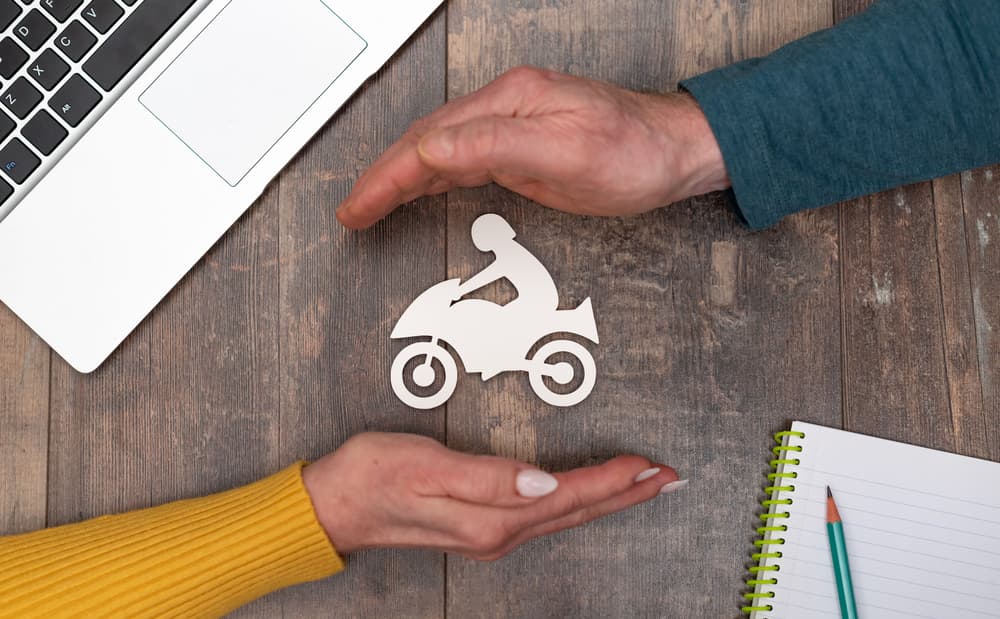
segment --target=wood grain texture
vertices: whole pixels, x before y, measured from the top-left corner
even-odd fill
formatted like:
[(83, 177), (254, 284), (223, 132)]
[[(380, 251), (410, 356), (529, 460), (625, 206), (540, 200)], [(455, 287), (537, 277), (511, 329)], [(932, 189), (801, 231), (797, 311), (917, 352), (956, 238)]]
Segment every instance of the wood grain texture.
[[(364, 431), (406, 431), (444, 439), (444, 414), (415, 413), (396, 400), (389, 385), (389, 366), (398, 348), (388, 338), (395, 321), (422, 290), (444, 277), (445, 202), (443, 197), (410, 204), (368, 232), (348, 232), (335, 220), (334, 208), (345, 198), (358, 175), (414, 122), (445, 102), (445, 14), (441, 10), (285, 172), (281, 180), (280, 404), (281, 452), (283, 459), (315, 458), (336, 448), (352, 435)], [(338, 617), (439, 617), (443, 615), (444, 557), (436, 552), (364, 552), (351, 557), (348, 571), (339, 577), (279, 594), (285, 617), (329, 617), (334, 607)]]
[[(967, 394), (969, 404), (957, 415), (954, 404), (952, 416), (955, 427), (957, 449), (967, 454), (1000, 461), (1000, 346), (1000, 268), (1000, 167), (995, 166), (962, 173), (959, 177), (964, 218), (955, 216), (954, 221), (964, 221), (969, 283), (967, 287), (955, 285), (956, 289), (965, 288), (967, 301), (971, 299), (972, 315), (964, 314), (961, 322), (971, 334), (975, 346), (980, 393), (976, 399), (973, 363), (969, 362)], [(954, 254), (959, 257), (963, 248), (956, 242)], [(980, 408), (974, 405), (981, 401)]]
[[(501, 212), (513, 224), (521, 239), (552, 271), (566, 309), (592, 296), (603, 341), (594, 351), (600, 373), (593, 397), (569, 411), (544, 407), (529, 390), (525, 376), (503, 375), (483, 385), (476, 376), (464, 376), (448, 408), (451, 447), (517, 457), (559, 470), (631, 451), (675, 465), (693, 482), (686, 491), (577, 530), (534, 542), (493, 566), (452, 558), (448, 562), (448, 617), (735, 617), (754, 525), (752, 510), (762, 484), (770, 434), (796, 418), (837, 424), (840, 411), (837, 213), (831, 210), (799, 216), (764, 234), (748, 234), (715, 195), (631, 220), (584, 219), (547, 211), (496, 188), (453, 192), (449, 200), (449, 277), (469, 277), (491, 259), (475, 250), (468, 235), (472, 220), (482, 212)], [(529, 64), (569, 71), (644, 90), (672, 90), (679, 78), (767, 50), (830, 23), (829, 3), (480, 2), (452, 2), (449, 13), (449, 97), (470, 93), (515, 64)]]
[[(0, 308), (0, 535), (217, 491), (257, 479), (299, 458), (317, 458), (361, 430), (409, 431), (444, 439), (454, 448), (519, 458), (559, 470), (632, 451), (675, 466), (693, 482), (685, 491), (592, 525), (529, 544), (503, 561), (487, 565), (421, 551), (359, 553), (340, 577), (278, 593), (237, 612), (238, 617), (583, 618), (736, 617), (771, 433), (799, 418), (1000, 461), (1000, 167), (986, 168), (787, 218), (773, 230), (750, 234), (716, 194), (631, 220), (584, 219), (547, 211), (497, 188), (466, 190), (409, 205), (369, 232), (346, 232), (332, 214), (360, 173), (416, 119), (521, 63), (608, 80), (643, 91), (671, 91), (680, 78), (758, 54), (865, 9), (868, 0), (670, 0), (517, 0), (451, 0), (309, 145), (256, 204), (97, 373), (79, 376), (4, 309)], [(592, 296), (603, 341), (594, 351), (600, 373), (594, 396), (574, 410), (548, 409), (531, 393), (525, 376), (506, 375), (486, 383), (465, 374), (446, 411), (416, 414), (397, 402), (388, 384), (389, 363), (404, 344), (387, 339), (395, 320), (417, 293), (446, 276), (469, 277), (490, 260), (471, 246), (469, 224), (483, 212), (502, 212), (516, 228), (521, 241), (551, 267), (565, 308)]]
[(949, 393), (945, 359), (945, 335), (940, 276), (936, 247), (935, 206), (930, 182), (869, 196), (842, 207), (845, 369), (845, 426), (850, 429), (936, 448), (952, 448), (953, 438), (949, 413)]
[[(948, 373), (950, 364), (960, 391), (960, 342), (948, 339), (945, 297), (953, 298), (955, 292), (942, 289), (943, 270), (938, 258), (937, 220), (961, 215), (956, 204), (945, 199), (936, 205), (933, 184), (929, 182), (898, 188), (841, 205), (844, 372), (844, 422), (846, 429), (950, 451), (955, 447)], [(866, 0), (836, 0), (834, 10), (838, 22), (871, 6)]]
[(46, 504), (50, 352), (47, 346), (5, 307), (0, 304), (0, 535), (16, 534), (44, 527), (46, 523)]

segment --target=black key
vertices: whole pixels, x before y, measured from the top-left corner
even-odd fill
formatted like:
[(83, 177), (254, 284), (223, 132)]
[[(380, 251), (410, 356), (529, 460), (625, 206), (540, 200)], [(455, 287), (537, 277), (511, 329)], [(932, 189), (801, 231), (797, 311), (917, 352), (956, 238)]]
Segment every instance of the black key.
[(42, 94), (36, 89), (23, 77), (19, 77), (0, 97), (0, 101), (20, 119), (25, 119), (42, 99)]
[(22, 184), (41, 162), (21, 141), (15, 138), (3, 147), (0, 151), (0, 169), (17, 184)]
[(69, 134), (59, 122), (43, 109), (38, 112), (22, 129), (21, 133), (38, 151), (45, 155), (50, 155)]
[(13, 193), (13, 188), (9, 184), (2, 180), (0, 180), (0, 205), (7, 200)]
[(188, 9), (194, 4), (194, 0), (172, 0), (159, 2), (149, 1), (141, 3), (96, 51), (83, 66), (84, 71), (99, 85), (106, 91), (110, 91), (138, 62)]
[(76, 9), (82, 4), (83, 0), (41, 0), (42, 8), (60, 22), (65, 22)]
[(16, 124), (7, 114), (0, 112), (0, 141), (6, 138), (13, 130), (16, 126)]
[(0, 0), (0, 29), (5, 29), (21, 14), (22, 10), (13, 0)]
[(28, 55), (11, 37), (5, 37), (0, 43), (0, 74), (3, 78), (8, 79), (12, 77), (28, 59)]
[(123, 3), (128, 6), (133, 6), (137, 0), (122, 0)]
[(65, 62), (52, 50), (46, 49), (28, 68), (27, 73), (46, 90), (51, 91), (62, 79), (69, 71), (69, 65)]
[(95, 90), (79, 75), (73, 75), (57, 92), (52, 98), (49, 103), (50, 108), (58, 114), (68, 124), (72, 127), (76, 127), (84, 118), (102, 99), (101, 95)]
[(123, 9), (113, 0), (94, 0), (83, 10), (83, 18), (94, 27), (94, 29), (103, 34), (107, 32), (121, 17), (124, 13)]
[(76, 62), (80, 61), (87, 52), (93, 47), (97, 40), (96, 38), (80, 21), (73, 20), (55, 40), (55, 47), (64, 53), (67, 57)]
[(28, 47), (33, 51), (37, 51), (51, 36), (55, 31), (55, 27), (48, 18), (45, 17), (43, 13), (36, 9), (32, 9), (18, 24), (14, 31), (15, 35)]

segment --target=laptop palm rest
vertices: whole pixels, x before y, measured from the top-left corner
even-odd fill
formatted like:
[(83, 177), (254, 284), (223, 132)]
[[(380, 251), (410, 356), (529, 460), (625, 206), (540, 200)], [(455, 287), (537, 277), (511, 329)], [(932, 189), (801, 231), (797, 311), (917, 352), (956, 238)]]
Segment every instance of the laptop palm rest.
[(143, 106), (230, 186), (236, 186), (310, 107), (362, 53), (368, 44), (322, 0), (232, 0), (139, 97)]

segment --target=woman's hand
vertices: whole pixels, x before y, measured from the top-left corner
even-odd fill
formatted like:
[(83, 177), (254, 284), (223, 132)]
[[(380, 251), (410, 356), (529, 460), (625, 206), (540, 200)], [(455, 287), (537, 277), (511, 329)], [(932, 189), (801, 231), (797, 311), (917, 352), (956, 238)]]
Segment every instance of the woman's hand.
[(454, 101), (414, 125), (358, 181), (352, 193), (336, 212), (342, 224), (352, 228), (367, 228), (405, 202), (459, 187), (470, 187), (495, 182), (544, 205), (573, 213), (614, 216), (636, 214), (700, 194), (730, 186), (719, 147), (698, 104), (687, 94), (658, 95), (637, 93), (599, 82), (529, 67), (510, 71), (481, 90)]
[(451, 552), (479, 560), (496, 560), (529, 539), (579, 525), (683, 487), (674, 470), (637, 456), (621, 456), (601, 465), (551, 475), (526, 464), (497, 457), (469, 455), (451, 451), (432, 439), (412, 435), (368, 433), (353, 437), (338, 450), (304, 469), (304, 479), (321, 523), (336, 548), (343, 553), (374, 547), (421, 547)]

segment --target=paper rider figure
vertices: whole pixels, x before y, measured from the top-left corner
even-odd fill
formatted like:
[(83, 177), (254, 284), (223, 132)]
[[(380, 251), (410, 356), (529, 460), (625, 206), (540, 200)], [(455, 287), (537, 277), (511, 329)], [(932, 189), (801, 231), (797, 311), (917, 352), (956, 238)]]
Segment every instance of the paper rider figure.
[[(506, 371), (527, 371), (532, 389), (545, 402), (554, 406), (574, 406), (590, 395), (596, 380), (596, 365), (590, 352), (581, 344), (570, 339), (559, 339), (547, 343), (532, 351), (541, 340), (555, 334), (571, 334), (598, 344), (598, 336), (590, 298), (571, 310), (558, 310), (559, 296), (555, 283), (545, 266), (515, 239), (516, 232), (500, 215), (488, 214), (477, 218), (472, 227), (473, 242), (481, 251), (494, 253), (497, 259), (493, 263), (464, 283), (454, 279), (439, 283), (421, 294), (404, 313), (391, 334), (391, 338), (431, 338), (406, 346), (394, 360), (391, 370), (391, 384), (396, 395), (409, 406), (425, 410), (440, 406), (450, 398), (457, 385), (458, 372), (456, 360), (445, 344), (462, 360), (467, 373), (480, 373), (484, 381)], [(467, 294), (506, 277), (517, 289), (517, 298), (503, 306), (480, 299), (463, 299)]]
[(530, 252), (515, 240), (516, 232), (503, 218), (495, 214), (487, 214), (480, 217), (474, 222), (471, 232), (474, 245), (482, 252), (492, 252), (497, 257), (493, 263), (459, 286), (457, 300), (495, 282), (506, 277), (518, 292), (517, 298), (504, 306), (510, 311), (542, 313), (556, 311), (559, 304), (558, 290), (547, 268)]

